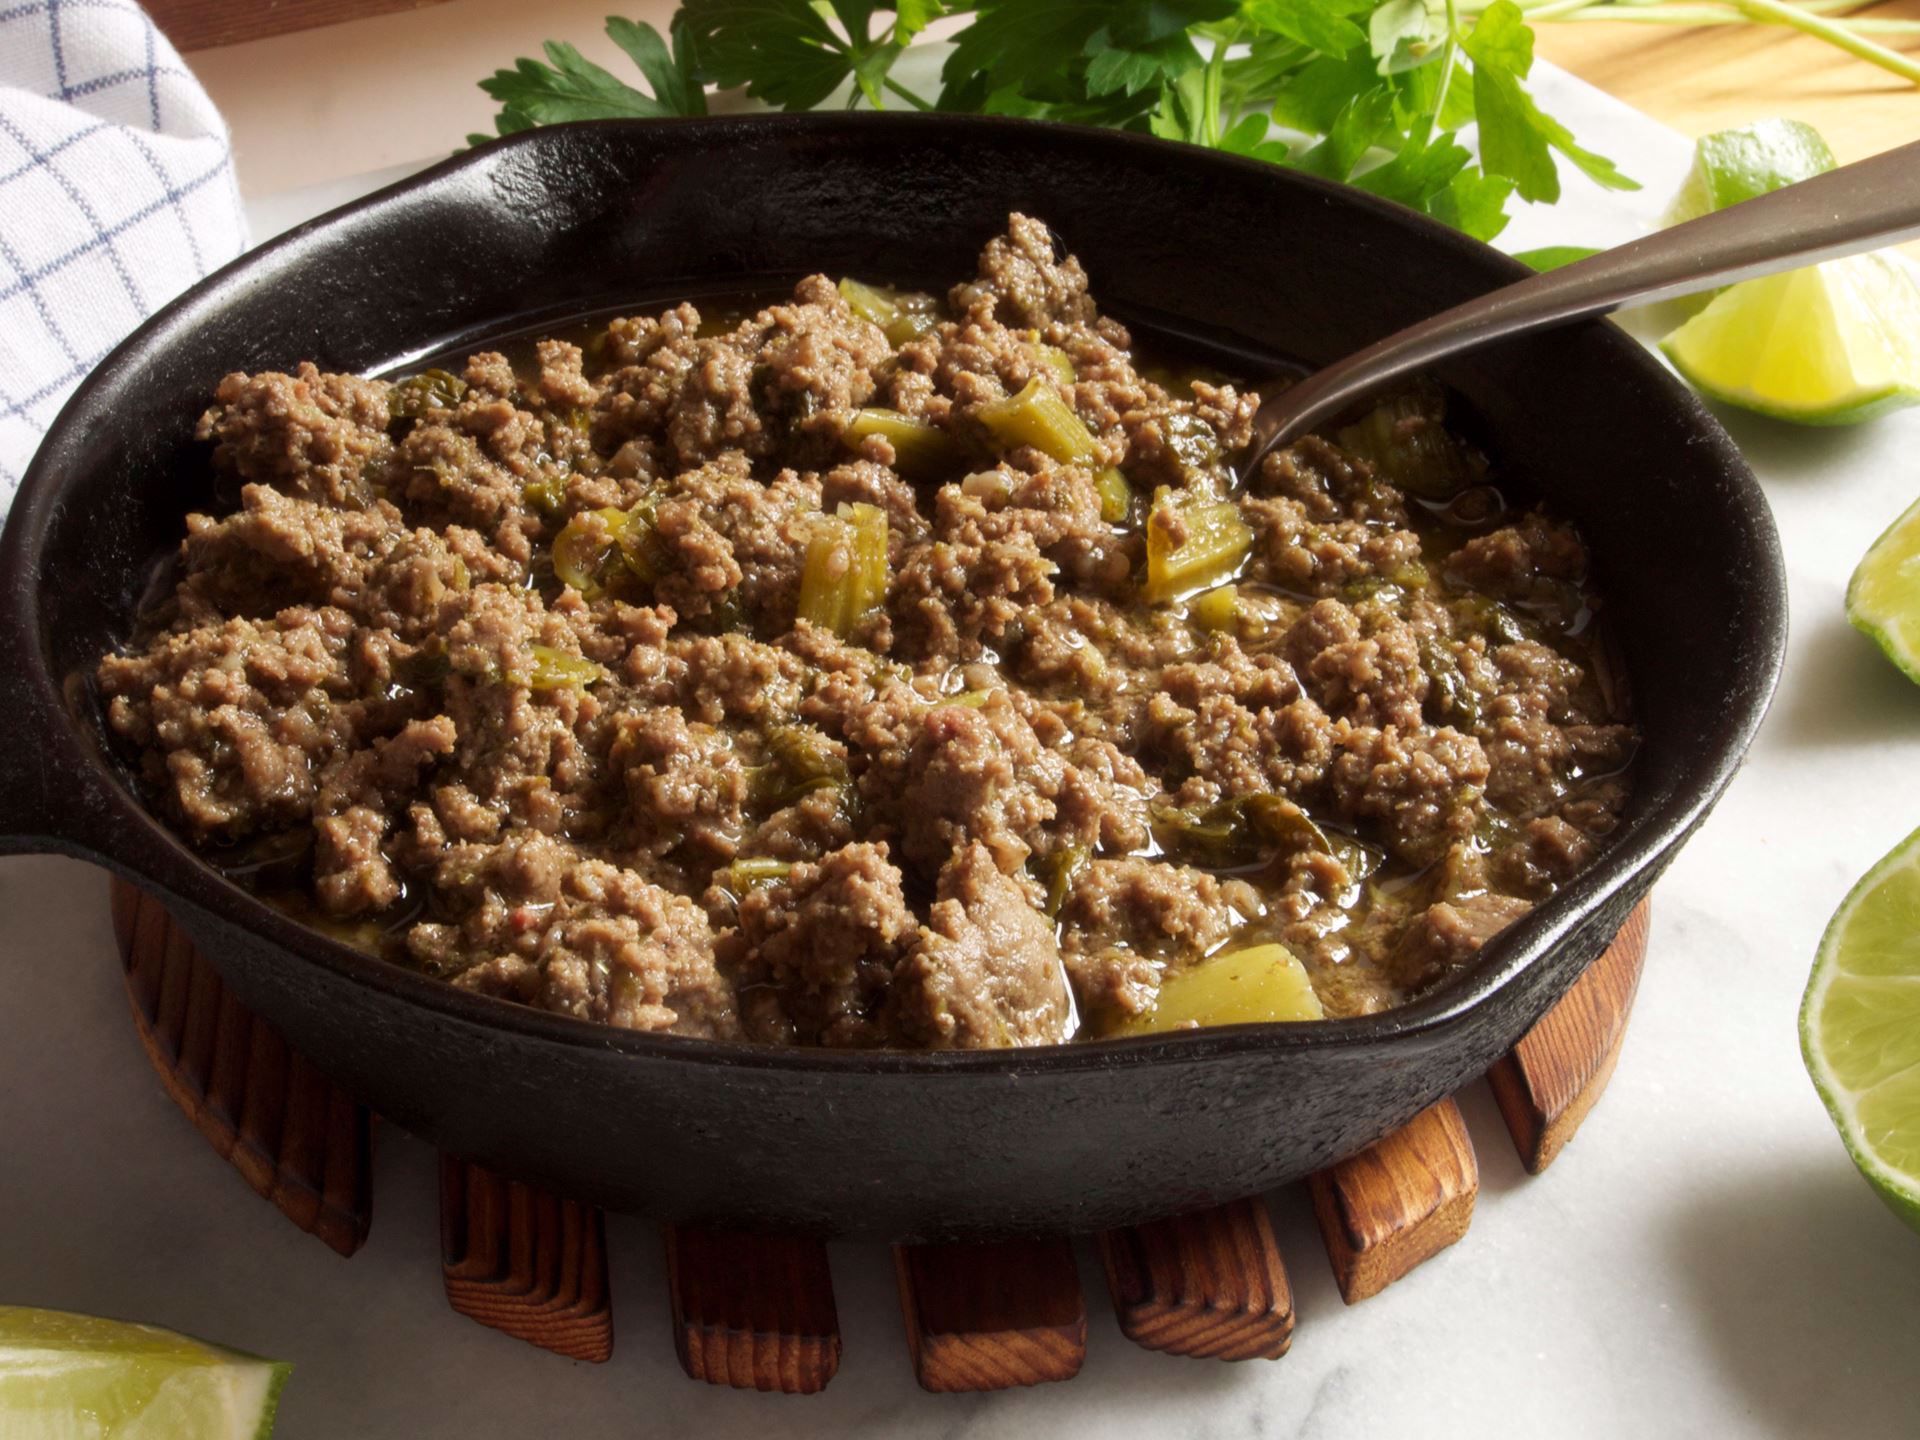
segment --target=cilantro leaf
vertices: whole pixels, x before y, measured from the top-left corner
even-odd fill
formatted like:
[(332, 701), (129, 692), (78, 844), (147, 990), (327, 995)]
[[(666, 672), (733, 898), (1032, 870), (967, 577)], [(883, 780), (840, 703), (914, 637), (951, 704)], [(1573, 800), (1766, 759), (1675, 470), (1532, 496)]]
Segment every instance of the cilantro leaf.
[[(1259, 156), (1266, 145), (1270, 124), (1268, 117), (1258, 114), (1249, 114), (1241, 118), (1220, 137), (1218, 148), (1233, 154)], [(1283, 157), (1288, 153), (1285, 145), (1278, 145), (1278, 149)]]
[[(894, 32), (894, 39), (904, 44), (945, 12), (939, 0), (898, 0), (895, 9), (896, 16)], [(954, 6), (955, 10), (969, 8), (962, 4)]]
[(1109, 28), (1114, 40), (1124, 45), (1138, 46), (1184, 32), (1202, 24), (1227, 19), (1239, 9), (1236, 0), (1111, 0)]

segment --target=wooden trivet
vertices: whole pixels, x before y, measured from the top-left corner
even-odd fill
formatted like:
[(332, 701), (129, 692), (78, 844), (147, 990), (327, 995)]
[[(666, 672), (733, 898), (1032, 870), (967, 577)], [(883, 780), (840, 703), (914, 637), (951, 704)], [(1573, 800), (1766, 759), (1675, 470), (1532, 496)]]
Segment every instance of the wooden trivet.
[(713, 1384), (790, 1393), (812, 1393), (824, 1388), (837, 1371), (842, 1345), (826, 1247), (813, 1239), (720, 1232), (687, 1226), (667, 1225), (663, 1227), (675, 1348), (688, 1375)]
[(1291, 1290), (1263, 1197), (1253, 1197), (1217, 1207), (1101, 1234), (1098, 1242), (1121, 1332), (1144, 1347), (1192, 1357), (1226, 1359), (1279, 1358), (1290, 1346), (1294, 1322)]
[[(116, 878), (111, 901), (137, 1033), (164, 1086), (222, 1157), (301, 1228), (348, 1256), (364, 1241), (370, 1224), (372, 1115), (290, 1050), (276, 1030), (241, 1007), (158, 902)], [(1072, 1378), (1086, 1354), (1087, 1311), (1070, 1240), (1057, 1239), (894, 1248), (909, 1355), (922, 1386), (937, 1391), (990, 1390)], [(442, 1266), (450, 1304), (482, 1323), (576, 1360), (607, 1360), (613, 1339), (601, 1212), (446, 1157), (441, 1165)], [(816, 1240), (663, 1226), (675, 1345), (687, 1374), (714, 1384), (798, 1394), (821, 1390), (838, 1370), (841, 1340), (826, 1249)], [(1295, 1327), (1291, 1289), (1263, 1196), (1099, 1235), (1096, 1239), (1121, 1332), (1145, 1348), (1218, 1359), (1279, 1358)], [(1341, 1295), (1351, 1304), (1371, 1296), (1465, 1234), (1477, 1191), (1477, 1161), (1457, 1106), (1449, 1097), (1369, 1148), (1307, 1181)], [(1525, 1167), (1537, 1174), (1559, 1154), (1599, 1097), (1616, 1064), (1644, 960), (1649, 914), (1643, 900), (1604, 955), (1487, 1076)]]
[(443, 1277), (450, 1305), (474, 1320), (578, 1361), (603, 1362), (611, 1357), (613, 1338), (603, 1220), (601, 1211), (496, 1175), (476, 1165), (443, 1155), (439, 1164)]
[(291, 1050), (278, 1031), (240, 1006), (159, 902), (117, 878), (112, 885), (112, 908), (137, 1034), (169, 1094), (220, 1154), (295, 1224), (350, 1257), (367, 1238), (371, 1215), (371, 1114)]
[(919, 1384), (935, 1392), (997, 1390), (1073, 1378), (1085, 1358), (1087, 1317), (1071, 1241), (1059, 1238), (972, 1244), (895, 1246), (894, 1257), (909, 1351)]
[(1478, 1185), (1477, 1161), (1463, 1119), (1453, 1098), (1447, 1096), (1414, 1117), (1412, 1121), (1361, 1152), (1308, 1177), (1315, 1213), (1342, 1296), (1349, 1304), (1370, 1297), (1467, 1233)]

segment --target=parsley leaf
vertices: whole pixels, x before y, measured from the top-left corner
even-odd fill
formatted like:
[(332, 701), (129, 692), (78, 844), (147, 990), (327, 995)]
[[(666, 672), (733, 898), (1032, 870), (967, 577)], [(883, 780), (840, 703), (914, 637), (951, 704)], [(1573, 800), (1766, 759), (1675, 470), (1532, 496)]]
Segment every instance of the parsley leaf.
[(1037, 5), (1028, 0), (981, 0), (974, 21), (956, 37), (955, 47), (942, 68), (942, 80), (950, 90), (965, 84), (971, 77), (980, 76), (989, 92), (1043, 81), (1069, 68), (1098, 31), (1108, 27), (1116, 7), (1107, 0), (1051, 0)]
[(1552, 202), (1561, 196), (1560, 180), (1551, 152), (1557, 150), (1591, 178), (1610, 189), (1638, 189), (1638, 184), (1619, 172), (1612, 162), (1579, 146), (1564, 125), (1541, 112), (1522, 84), (1532, 63), (1532, 35), (1518, 6), (1511, 0), (1496, 0), (1462, 42), (1473, 63), (1473, 91), (1483, 168), (1490, 174), (1510, 178), (1522, 200)]
[[(1516, 0), (1492, 0), (1475, 20), (1422, 0), (768, 0), (682, 0), (666, 41), (648, 25), (616, 17), (607, 21), (608, 36), (636, 63), (651, 93), (629, 85), (560, 42), (481, 83), (501, 104), (495, 123), (500, 135), (558, 120), (705, 113), (704, 87), (744, 88), (748, 96), (788, 110), (811, 108), (850, 88), (848, 104), (880, 108), (897, 99), (918, 108), (983, 112), (1133, 129), (1319, 174), (1429, 213), (1483, 239), (1499, 233), (1512, 197), (1544, 202), (1558, 197), (1560, 157), (1605, 186), (1633, 188), (1610, 161), (1580, 146), (1563, 124), (1541, 111), (1525, 85), (1533, 60), (1533, 34)], [(892, 76), (896, 61), (933, 20), (958, 17), (935, 106), (909, 91)], [(1460, 136), (1477, 126), (1478, 160)]]
[(1367, 36), (1370, 49), (1377, 62), (1378, 73), (1384, 76), (1424, 65), (1432, 56), (1431, 20), (1424, 0), (1386, 0), (1370, 16)]
[[(854, 70), (854, 56), (820, 10), (805, 0), (687, 0), (680, 13), (685, 16), (701, 76), (723, 88), (745, 87), (748, 96), (788, 110), (808, 109), (824, 101)], [(852, 9), (859, 24), (858, 38), (863, 41), (872, 6), (835, 6), (835, 14)]]
[(1492, 240), (1508, 223), (1505, 207), (1514, 190), (1514, 183), (1507, 177), (1485, 173), (1482, 168), (1468, 167), (1458, 173), (1448, 185), (1429, 202), (1429, 211), (1435, 218), (1483, 241)]
[(1366, 43), (1367, 35), (1347, 17), (1371, 9), (1372, 0), (1352, 0), (1348, 3), (1331, 3), (1327, 0), (1248, 0), (1242, 11), (1249, 24), (1328, 56), (1342, 58), (1356, 46)]
[(1321, 141), (1297, 159), (1298, 168), (1341, 182), (1349, 179), (1360, 162), (1389, 129), (1393, 116), (1393, 96), (1388, 86), (1379, 85), (1353, 97), (1344, 105)]
[(1135, 47), (1101, 43), (1105, 36), (1097, 34), (1086, 43), (1092, 53), (1085, 70), (1086, 89), (1090, 97), (1121, 93), (1132, 96), (1178, 77), (1203, 64), (1201, 55), (1184, 32), (1179, 31)]
[(606, 34), (632, 59), (648, 80), (656, 102), (673, 115), (702, 115), (707, 113), (704, 90), (694, 71), (691, 46), (686, 41), (686, 15), (677, 13), (670, 27), (674, 42), (671, 50), (652, 26), (619, 17), (607, 17)]
[[(623, 20), (609, 20), (607, 33), (638, 63), (655, 92), (651, 96), (625, 83), (565, 42), (547, 41), (543, 47), (547, 64), (527, 57), (479, 82), (480, 88), (502, 105), (495, 122), (498, 135), (512, 134), (536, 125), (578, 120), (618, 118), (651, 118), (705, 113), (704, 94), (692, 81), (684, 34), (677, 18), (673, 28), (677, 50), (671, 50), (651, 26)], [(493, 137), (472, 134), (469, 144), (480, 144)]]

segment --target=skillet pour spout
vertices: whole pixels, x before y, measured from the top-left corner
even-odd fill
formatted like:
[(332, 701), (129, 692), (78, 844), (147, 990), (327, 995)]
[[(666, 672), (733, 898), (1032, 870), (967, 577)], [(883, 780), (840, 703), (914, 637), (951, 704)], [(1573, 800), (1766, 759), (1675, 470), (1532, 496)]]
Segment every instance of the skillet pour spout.
[(616, 1030), (458, 990), (306, 930), (216, 873), (148, 814), (111, 748), (85, 675), (128, 632), (151, 564), (176, 545), (185, 512), (212, 507), (210, 467), (192, 426), (223, 374), (317, 365), (373, 373), (534, 324), (691, 295), (764, 291), (815, 271), (932, 288), (961, 273), (1014, 209), (1044, 217), (1071, 241), (1105, 303), (1162, 329), (1317, 366), (1526, 272), (1490, 248), (1377, 198), (1262, 163), (1131, 135), (988, 117), (814, 115), (576, 124), (532, 131), (463, 155), (289, 233), (212, 276), (141, 327), (80, 387), (36, 456), (0, 542), (0, 850), (59, 850), (99, 859), (161, 895), (242, 1001), (375, 1110), (446, 1150), (586, 1201), (674, 1220), (904, 1241), (1112, 1227), (1247, 1195), (1300, 1177), (1375, 1140), (1500, 1056), (1594, 958), (1729, 783), (1773, 693), (1785, 644), (1784, 572), (1766, 501), (1728, 438), (1692, 395), (1619, 330), (1599, 322), (1522, 339), (1439, 372), (1475, 439), (1587, 536), (1644, 734), (1633, 797), (1607, 852), (1444, 987), (1408, 1007), (1357, 1020), (1233, 1028), (1023, 1050), (935, 1054), (774, 1049)]

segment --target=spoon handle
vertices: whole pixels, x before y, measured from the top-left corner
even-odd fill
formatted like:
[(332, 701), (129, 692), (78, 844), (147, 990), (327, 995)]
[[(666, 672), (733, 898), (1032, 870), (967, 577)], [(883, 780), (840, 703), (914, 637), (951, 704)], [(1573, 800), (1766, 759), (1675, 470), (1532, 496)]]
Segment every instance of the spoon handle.
[(1256, 440), (1248, 467), (1269, 449), (1321, 423), (1378, 387), (1446, 357), (1512, 335), (1611, 312), (1624, 305), (1681, 295), (1868, 250), (1920, 235), (1920, 142), (1915, 142), (1609, 249), (1559, 269), (1531, 276), (1419, 322), (1309, 376), (1265, 402), (1253, 418)]

